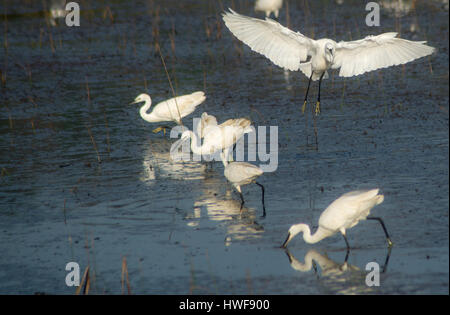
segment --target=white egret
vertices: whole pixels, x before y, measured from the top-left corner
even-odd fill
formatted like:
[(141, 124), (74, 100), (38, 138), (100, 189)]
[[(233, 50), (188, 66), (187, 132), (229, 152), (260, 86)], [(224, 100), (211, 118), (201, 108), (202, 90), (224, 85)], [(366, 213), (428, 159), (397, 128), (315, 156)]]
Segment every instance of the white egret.
[[(200, 138), (204, 138), (205, 135), (210, 132), (214, 130), (215, 127), (224, 128), (226, 128), (226, 126), (230, 126), (235, 125), (237, 121), (234, 119), (229, 119), (221, 124), (219, 125), (215, 116), (211, 115), (210, 116), (207, 112), (203, 112), (201, 116), (201, 118), (196, 127), (196, 131)], [(248, 133), (252, 131), (251, 127), (249, 126), (250, 127), (244, 129), (244, 133)], [(233, 145), (233, 150), (230, 151), (233, 152), (236, 146), (236, 145), (237, 140)], [(230, 155), (226, 151), (225, 156), (227, 157)], [(249, 122), (245, 121), (245, 123)]]
[[(158, 122), (164, 122), (173, 121), (180, 125), (182, 124), (181, 119), (190, 114), (195, 110), (197, 106), (204, 102), (206, 98), (205, 93), (201, 91), (198, 91), (191, 94), (175, 97), (159, 103), (155, 105), (151, 113), (147, 113), (151, 106), (152, 102), (151, 97), (147, 94), (143, 93), (137, 96), (131, 104), (143, 102), (145, 104), (141, 107), (139, 112), (141, 117), (145, 120), (151, 123)], [(154, 130), (155, 133), (166, 127), (159, 127)]]
[(281, 9), (283, 2), (283, 0), (257, 0), (255, 3), (255, 8), (254, 6), (255, 11), (261, 11), (265, 12), (266, 16), (266, 17), (270, 17), (270, 13), (274, 12), (275, 19), (276, 18), (278, 18), (279, 14), (279, 10)]
[(302, 232), (304, 241), (311, 244), (316, 243), (327, 237), (331, 236), (338, 232), (342, 234), (345, 240), (348, 252), (350, 248), (346, 235), (346, 230), (358, 224), (360, 220), (370, 219), (379, 221), (383, 229), (389, 246), (393, 246), (382, 219), (378, 217), (368, 217), (372, 208), (384, 201), (384, 195), (378, 195), (379, 189), (373, 189), (361, 191), (363, 190), (349, 192), (341, 196), (332, 203), (324, 210), (319, 219), (319, 227), (312, 236), (308, 225), (302, 223), (292, 225), (289, 230), (288, 235), (282, 247), (286, 248), (287, 244), (291, 241), (294, 236)]
[(241, 15), (231, 10), (222, 14), (225, 24), (234, 35), (252, 49), (268, 58), (275, 64), (285, 69), (293, 71), (299, 70), (309, 77), (308, 86), (302, 109), (304, 113), (311, 80), (319, 80), (318, 98), (316, 105), (316, 114), (320, 113), (320, 86), (323, 78), (328, 78), (327, 70), (340, 68), (339, 76), (344, 77), (356, 76), (370, 71), (406, 63), (433, 53), (435, 48), (425, 45), (426, 41), (411, 41), (396, 37), (398, 33), (392, 32), (386, 33), (375, 36), (368, 36), (363, 39), (352, 41), (336, 41), (326, 38), (315, 40), (307, 37), (299, 32), (294, 32), (268, 17), (264, 20)]
[(202, 112), (201, 118), (196, 127), (196, 131), (200, 138), (204, 138), (205, 134), (209, 131), (211, 127), (218, 126), (218, 123), (216, 117), (212, 115), (210, 115), (206, 112)]
[(255, 179), (262, 175), (263, 171), (258, 167), (252, 164), (245, 162), (233, 162), (229, 163), (225, 159), (224, 163), (225, 167), (224, 174), (227, 179), (235, 188), (239, 192), (241, 200), (241, 211), (245, 202), (242, 193), (241, 186), (253, 183), (261, 187), (262, 193), (263, 217), (267, 216), (266, 215), (265, 205), (264, 198), (264, 186), (261, 184), (255, 181)]
[(230, 119), (220, 125), (214, 126), (210, 124), (205, 131), (203, 144), (199, 146), (196, 134), (189, 130), (184, 131), (181, 136), (181, 140), (191, 139), (191, 150), (196, 154), (205, 155), (203, 154), (211, 155), (219, 151), (222, 151), (221, 156), (223, 163), (228, 160), (229, 153), (235, 143), (246, 133), (253, 131), (253, 127), (251, 125), (251, 121), (245, 118), (239, 118), (235, 119)]

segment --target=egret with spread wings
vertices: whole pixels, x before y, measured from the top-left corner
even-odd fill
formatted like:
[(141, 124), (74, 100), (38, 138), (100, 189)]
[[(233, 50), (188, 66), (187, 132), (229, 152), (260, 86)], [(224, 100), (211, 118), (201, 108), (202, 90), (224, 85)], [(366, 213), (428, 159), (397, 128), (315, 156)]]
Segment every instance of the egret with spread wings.
[(268, 58), (277, 65), (287, 70), (303, 72), (309, 79), (308, 86), (301, 112), (304, 112), (311, 81), (319, 80), (318, 98), (315, 111), (317, 115), (320, 111), (320, 88), (322, 79), (328, 78), (327, 70), (340, 68), (339, 76), (344, 77), (356, 76), (370, 71), (406, 63), (433, 53), (435, 48), (425, 45), (426, 41), (411, 41), (396, 37), (397, 33), (393, 32), (381, 34), (376, 36), (368, 36), (360, 40), (336, 42), (327, 38), (315, 40), (307, 37), (299, 32), (294, 32), (268, 17), (264, 20), (241, 15), (231, 10), (222, 14), (225, 24), (234, 35), (252, 49)]

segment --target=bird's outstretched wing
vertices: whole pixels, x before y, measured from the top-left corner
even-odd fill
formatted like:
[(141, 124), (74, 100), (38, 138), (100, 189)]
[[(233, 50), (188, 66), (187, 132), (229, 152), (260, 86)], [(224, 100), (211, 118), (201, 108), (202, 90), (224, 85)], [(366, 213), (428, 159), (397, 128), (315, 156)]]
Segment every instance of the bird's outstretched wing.
[(294, 71), (299, 70), (300, 62), (306, 60), (311, 51), (314, 47), (314, 41), (298, 32), (294, 32), (271, 19), (267, 18), (264, 20), (241, 15), (230, 9), (230, 12), (222, 13), (225, 24), (234, 35), (240, 40), (249, 46), (253, 50), (263, 55), (268, 58), (275, 64), (288, 70)]
[(346, 77), (354, 76), (378, 69), (403, 64), (431, 54), (435, 51), (435, 48), (425, 45), (425, 41), (411, 41), (396, 37), (398, 33), (392, 32), (373, 36), (368, 36), (360, 40), (346, 42), (342, 41), (336, 44), (336, 49), (332, 69), (340, 68), (339, 76)]

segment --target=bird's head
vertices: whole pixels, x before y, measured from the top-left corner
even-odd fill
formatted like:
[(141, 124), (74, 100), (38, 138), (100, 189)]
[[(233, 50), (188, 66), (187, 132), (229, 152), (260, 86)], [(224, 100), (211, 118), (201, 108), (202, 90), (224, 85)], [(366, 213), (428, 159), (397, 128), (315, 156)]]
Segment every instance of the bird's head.
[(288, 232), (288, 234), (285, 241), (284, 242), (281, 247), (284, 248), (286, 248), (288, 243), (299, 233), (302, 232), (305, 224), (295, 224), (291, 226)]
[(134, 101), (129, 104), (141, 103), (139, 102), (144, 102), (148, 99), (150, 99), (150, 96), (144, 93), (143, 93), (139, 95), (134, 99)]
[(334, 58), (335, 54), (335, 45), (333, 43), (329, 42), (325, 44), (325, 58), (326, 58), (328, 62), (332, 62)]

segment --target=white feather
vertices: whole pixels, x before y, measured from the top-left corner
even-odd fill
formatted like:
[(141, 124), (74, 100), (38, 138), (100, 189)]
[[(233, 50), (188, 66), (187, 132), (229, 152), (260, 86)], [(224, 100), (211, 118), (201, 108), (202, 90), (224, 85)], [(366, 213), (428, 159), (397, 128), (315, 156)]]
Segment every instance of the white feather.
[(267, 18), (264, 20), (248, 17), (237, 13), (230, 9), (230, 11), (223, 14), (225, 24), (235, 36), (249, 46), (253, 50), (265, 56), (277, 65), (288, 70), (294, 71), (299, 70), (301, 60), (305, 62), (313, 47), (313, 41), (307, 37), (298, 32), (294, 32), (283, 26), (274, 20)]

